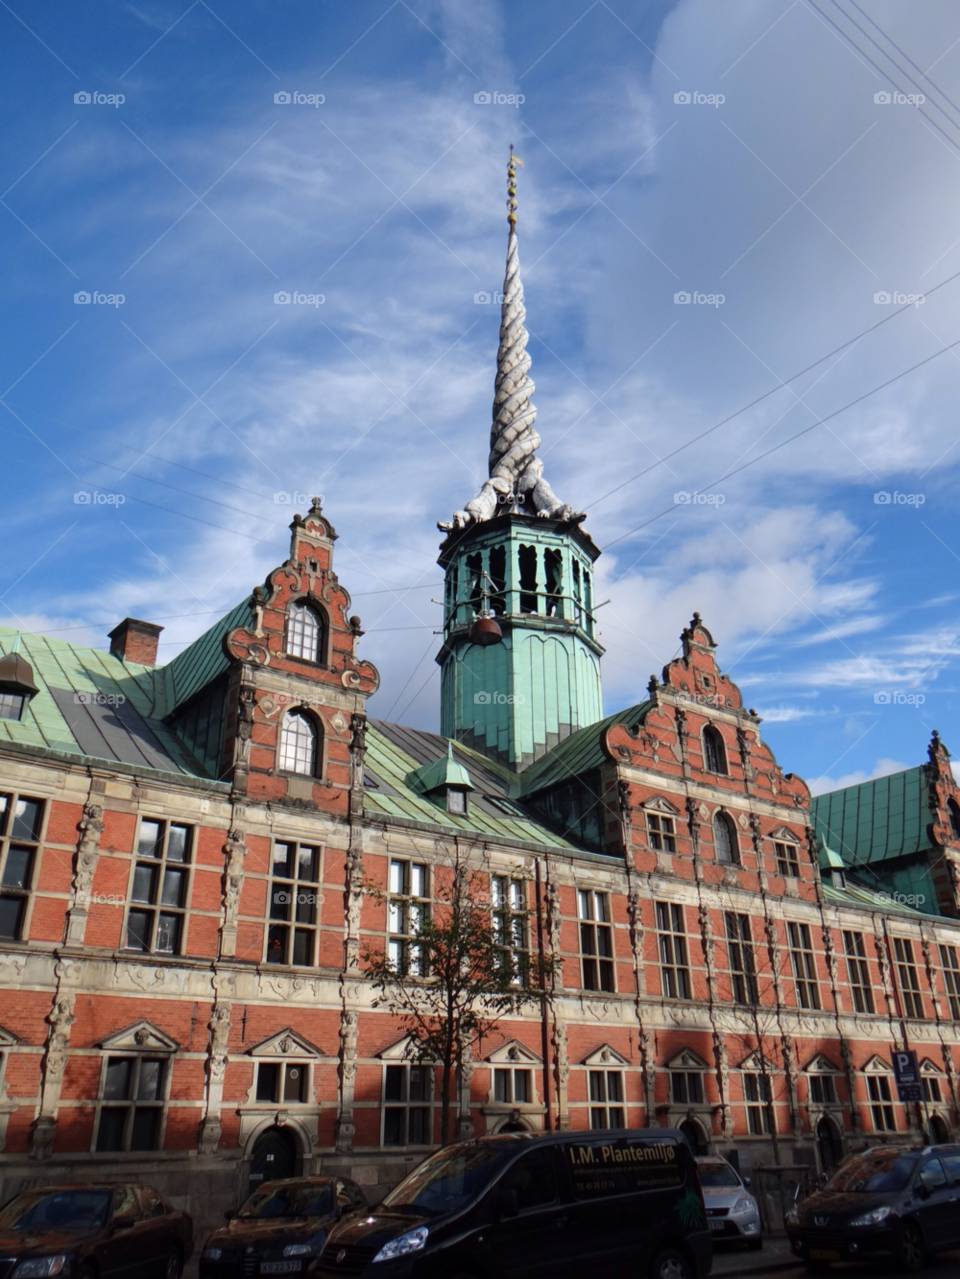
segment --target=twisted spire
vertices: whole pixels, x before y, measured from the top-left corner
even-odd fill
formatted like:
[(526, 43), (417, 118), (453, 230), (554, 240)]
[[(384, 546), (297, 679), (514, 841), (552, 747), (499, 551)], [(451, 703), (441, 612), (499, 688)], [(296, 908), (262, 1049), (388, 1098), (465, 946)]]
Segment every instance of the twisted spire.
[(516, 165), (524, 163), (514, 154), (512, 143), (508, 168), (508, 192), (507, 201), (509, 232), (493, 410), (489, 472), (491, 478), (502, 477), (515, 486), (527, 463), (542, 442), (534, 427), (537, 410), (531, 399), (535, 386), (529, 375), (531, 361), (527, 348), (528, 335), (524, 323), (526, 315), (520, 272), (516, 231)]
[(535, 386), (529, 375), (531, 360), (527, 350), (526, 314), (520, 273), (516, 228), (517, 218), (516, 181), (517, 165), (522, 165), (511, 144), (507, 172), (507, 205), (509, 230), (489, 455), (489, 477), (478, 494), (449, 520), (438, 525), (444, 532), (487, 520), (507, 510), (570, 522), (586, 517), (558, 499), (543, 476), (543, 464), (535, 455), (542, 441), (534, 426), (537, 410), (531, 399)]

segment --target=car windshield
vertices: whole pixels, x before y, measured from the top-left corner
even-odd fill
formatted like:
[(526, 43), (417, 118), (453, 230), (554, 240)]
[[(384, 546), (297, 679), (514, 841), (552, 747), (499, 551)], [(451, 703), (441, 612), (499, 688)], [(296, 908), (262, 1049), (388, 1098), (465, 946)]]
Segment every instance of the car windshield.
[(863, 1193), (894, 1192), (902, 1190), (906, 1185), (917, 1163), (917, 1156), (897, 1151), (880, 1151), (862, 1155), (837, 1171), (826, 1184), (825, 1189), (832, 1191)]
[(99, 1229), (105, 1224), (110, 1210), (111, 1192), (107, 1190), (35, 1190), (22, 1193), (0, 1210), (0, 1229), (20, 1231), (67, 1229)]
[(505, 1144), (467, 1145), (439, 1152), (427, 1160), (405, 1178), (382, 1202), (385, 1207), (395, 1210), (408, 1210), (433, 1215), (454, 1211), (464, 1206), (488, 1186), (494, 1177), (516, 1153), (516, 1146), (511, 1142)]
[(731, 1167), (726, 1163), (718, 1161), (707, 1163), (698, 1163), (697, 1172), (702, 1188), (735, 1188), (741, 1185), (739, 1178)]
[(318, 1186), (305, 1183), (270, 1187), (266, 1186), (250, 1197), (237, 1213), (238, 1217), (244, 1219), (254, 1218), (261, 1219), (288, 1217), (320, 1217), (333, 1214), (333, 1191), (330, 1185)]

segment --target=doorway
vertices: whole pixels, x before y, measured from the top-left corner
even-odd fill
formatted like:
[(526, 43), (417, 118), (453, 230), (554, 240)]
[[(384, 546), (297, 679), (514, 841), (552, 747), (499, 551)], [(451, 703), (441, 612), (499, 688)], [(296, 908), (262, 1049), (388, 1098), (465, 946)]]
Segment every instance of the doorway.
[(271, 1127), (262, 1132), (256, 1140), (251, 1153), (251, 1161), (249, 1185), (252, 1192), (265, 1182), (292, 1177), (298, 1174), (300, 1161), (297, 1145), (292, 1135), (281, 1127)]
[(935, 1145), (950, 1143), (951, 1138), (946, 1124), (939, 1114), (932, 1114), (929, 1119), (929, 1132), (930, 1144)]
[(821, 1172), (828, 1175), (841, 1161), (843, 1157), (843, 1149), (841, 1137), (834, 1123), (826, 1117), (822, 1117), (816, 1125), (816, 1138)]
[(690, 1149), (696, 1157), (708, 1154), (707, 1146), (702, 1127), (693, 1120), (686, 1119), (679, 1126), (679, 1130), (683, 1135)]

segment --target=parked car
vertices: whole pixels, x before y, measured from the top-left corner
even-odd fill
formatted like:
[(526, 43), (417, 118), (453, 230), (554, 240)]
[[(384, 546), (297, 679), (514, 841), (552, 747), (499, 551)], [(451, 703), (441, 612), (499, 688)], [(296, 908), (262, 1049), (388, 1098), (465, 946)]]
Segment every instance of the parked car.
[(200, 1279), (232, 1279), (247, 1276), (305, 1274), (317, 1259), (326, 1239), (329, 1228), (339, 1220), (367, 1209), (366, 1199), (359, 1186), (347, 1178), (327, 1176), (295, 1178), (266, 1182), (253, 1193), (238, 1211), (227, 1214), (229, 1224), (216, 1231), (207, 1239), (200, 1257)]
[(830, 1177), (823, 1189), (806, 1199), (785, 1217), (792, 1250), (812, 1267), (822, 1268), (833, 1262), (892, 1257), (904, 1271), (920, 1270), (928, 1253), (960, 1246), (960, 1145), (942, 1145), (910, 1150), (900, 1147), (876, 1147), (848, 1161)]
[(417, 1167), (372, 1212), (341, 1222), (330, 1231), (317, 1268), (317, 1275), (417, 1279), (573, 1279), (600, 1274), (609, 1279), (697, 1279), (710, 1273), (712, 1244), (692, 1153), (681, 1132), (669, 1128), (537, 1135), (526, 1133), (497, 1134), (441, 1149)]
[(701, 1156), (696, 1159), (697, 1171), (706, 1208), (707, 1222), (715, 1242), (727, 1240), (744, 1241), (751, 1250), (762, 1249), (762, 1238), (759, 1208), (745, 1181), (728, 1161), (718, 1156)]
[(38, 1188), (23, 1191), (0, 1210), (0, 1274), (11, 1279), (42, 1279), (46, 1276), (60, 1276), (64, 1279), (168, 1279), (178, 1279), (193, 1250), (193, 1226), (191, 1217), (169, 1205), (155, 1189), (141, 1184), (106, 1185), (92, 1183)]

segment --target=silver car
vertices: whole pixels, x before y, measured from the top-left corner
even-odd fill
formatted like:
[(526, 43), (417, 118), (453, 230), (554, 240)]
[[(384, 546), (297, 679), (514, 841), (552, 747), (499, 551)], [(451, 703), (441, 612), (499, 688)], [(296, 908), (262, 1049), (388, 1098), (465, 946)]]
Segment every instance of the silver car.
[(750, 1249), (757, 1250), (762, 1248), (761, 1225), (758, 1204), (743, 1180), (730, 1163), (718, 1156), (702, 1156), (696, 1158), (697, 1170), (704, 1199), (709, 1227), (715, 1241), (726, 1240), (745, 1242)]

